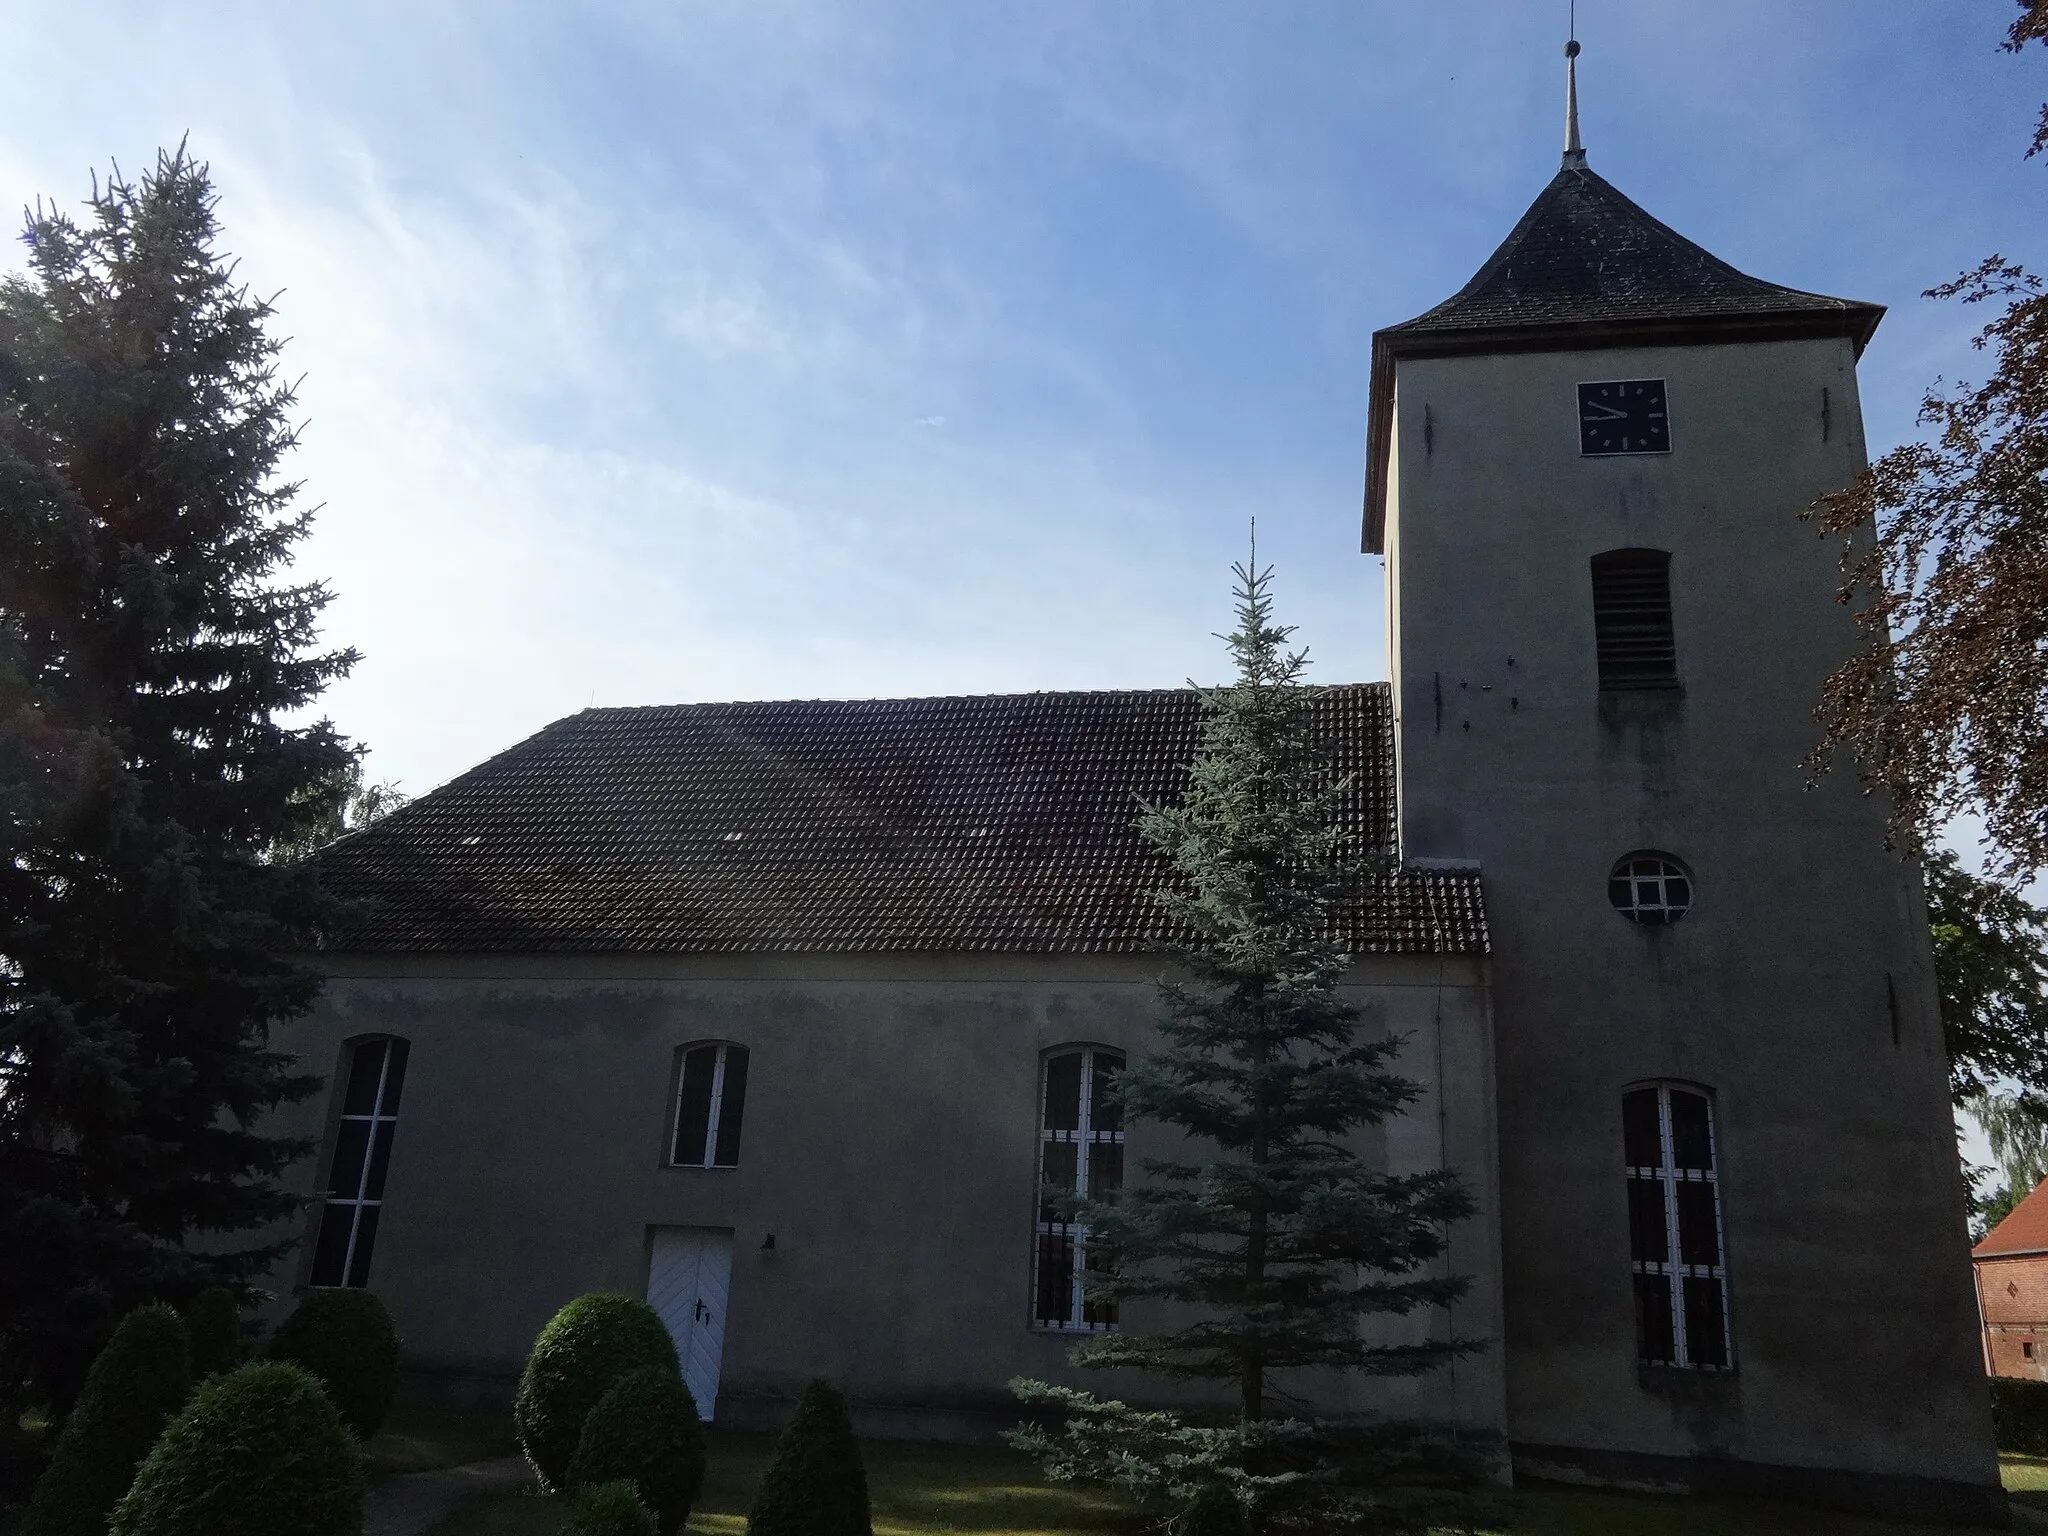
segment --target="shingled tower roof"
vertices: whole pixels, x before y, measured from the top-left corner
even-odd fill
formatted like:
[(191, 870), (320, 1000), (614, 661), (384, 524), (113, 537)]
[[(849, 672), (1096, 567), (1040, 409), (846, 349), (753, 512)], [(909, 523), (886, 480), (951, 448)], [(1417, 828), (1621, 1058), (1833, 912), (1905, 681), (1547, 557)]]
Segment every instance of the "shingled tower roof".
[(1476, 350), (1505, 350), (1502, 341), (1583, 344), (1579, 335), (1544, 337), (1553, 328), (1598, 327), (1634, 344), (1645, 324), (1659, 329), (1683, 321), (1689, 334), (1720, 320), (1793, 322), (1805, 333), (1848, 335), (1862, 348), (1884, 312), (1881, 306), (1793, 289), (1747, 275), (1660, 222), (1586, 165), (1563, 165), (1496, 251), (1457, 294), (1419, 316), (1378, 333), (1406, 356), (1417, 350), (1399, 345), (1408, 338), (1464, 339)]
[(1662, 223), (1589, 168), (1578, 141), (1574, 74), (1563, 165), (1495, 252), (1458, 293), (1415, 318), (1377, 331), (1373, 339), (1364, 546), (1371, 553), (1382, 549), (1396, 362), (1408, 358), (1841, 336), (1852, 342), (1859, 356), (1883, 315), (1883, 306), (1785, 287), (1743, 273)]
[[(1139, 953), (1179, 937), (1154, 897), (1171, 873), (1134, 828), (1142, 803), (1175, 799), (1200, 744), (1201, 700), (1190, 689), (855, 701), (793, 701), (588, 710), (560, 721), (318, 856), (324, 881), (357, 909), (325, 946), (338, 951), (544, 952), (989, 951), (1056, 953)], [(1386, 868), (1337, 916), (1337, 937), (1355, 953), (1485, 953), (1488, 939), (1477, 871)], [(1385, 683), (1316, 689), (1314, 726), (1350, 785), (1342, 810), (1363, 845), (1391, 855), (1395, 846), (1392, 709)]]

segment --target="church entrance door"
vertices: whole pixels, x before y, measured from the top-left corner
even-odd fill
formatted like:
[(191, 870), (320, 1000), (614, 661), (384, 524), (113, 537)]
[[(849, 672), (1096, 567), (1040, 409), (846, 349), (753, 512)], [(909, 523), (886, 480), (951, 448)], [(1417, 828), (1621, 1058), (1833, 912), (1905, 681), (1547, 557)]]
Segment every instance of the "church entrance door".
[(704, 1423), (712, 1420), (717, 1399), (729, 1289), (733, 1233), (732, 1229), (664, 1227), (653, 1228), (646, 1298), (666, 1324), (674, 1343), (682, 1373)]

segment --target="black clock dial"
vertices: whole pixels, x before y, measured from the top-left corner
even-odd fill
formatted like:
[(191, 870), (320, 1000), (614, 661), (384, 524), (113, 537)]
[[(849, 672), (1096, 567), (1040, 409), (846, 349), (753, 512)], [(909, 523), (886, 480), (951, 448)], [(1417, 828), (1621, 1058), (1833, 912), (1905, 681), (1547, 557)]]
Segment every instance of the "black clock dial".
[(1670, 452), (1671, 446), (1665, 382), (1660, 379), (1580, 383), (1578, 393), (1582, 456)]

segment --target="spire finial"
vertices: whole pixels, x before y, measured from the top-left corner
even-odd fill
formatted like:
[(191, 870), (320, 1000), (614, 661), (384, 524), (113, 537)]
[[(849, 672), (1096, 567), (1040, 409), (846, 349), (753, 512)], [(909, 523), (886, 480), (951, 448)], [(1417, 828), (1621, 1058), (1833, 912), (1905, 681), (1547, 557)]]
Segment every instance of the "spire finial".
[(1563, 164), (1564, 168), (1585, 168), (1586, 156), (1580, 131), (1576, 76), (1576, 61), (1581, 49), (1575, 35), (1575, 0), (1572, 9), (1571, 35), (1564, 49), (1567, 62), (1567, 99), (1566, 128)]

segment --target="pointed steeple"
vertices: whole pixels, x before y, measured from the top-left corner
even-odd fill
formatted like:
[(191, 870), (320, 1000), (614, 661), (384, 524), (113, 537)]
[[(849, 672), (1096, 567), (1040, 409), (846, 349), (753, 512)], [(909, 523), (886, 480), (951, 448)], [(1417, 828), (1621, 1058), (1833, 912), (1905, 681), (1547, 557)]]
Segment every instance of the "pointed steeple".
[(1583, 169), (1586, 165), (1586, 154), (1581, 137), (1576, 79), (1576, 60), (1582, 48), (1575, 37), (1567, 42), (1564, 50), (1567, 61), (1567, 96), (1565, 141), (1563, 157), (1563, 169)]
[(1519, 351), (1554, 351), (1842, 336), (1850, 341), (1859, 357), (1885, 310), (1879, 305), (1792, 289), (1745, 274), (1656, 219), (1588, 167), (1579, 127), (1575, 62), (1580, 49), (1575, 38), (1567, 44), (1566, 134), (1561, 167), (1496, 251), (1460, 291), (1420, 316), (1376, 331), (1373, 339), (1365, 548), (1381, 548), (1396, 360)]

